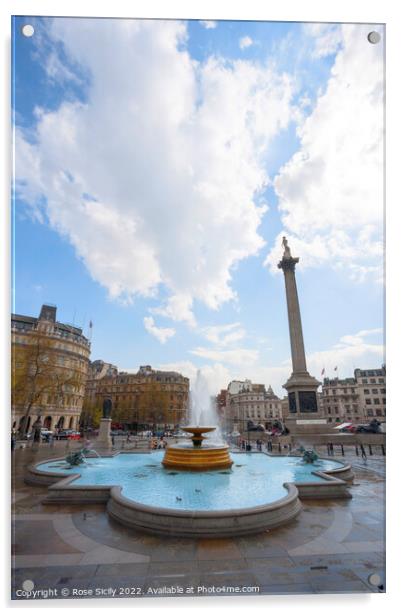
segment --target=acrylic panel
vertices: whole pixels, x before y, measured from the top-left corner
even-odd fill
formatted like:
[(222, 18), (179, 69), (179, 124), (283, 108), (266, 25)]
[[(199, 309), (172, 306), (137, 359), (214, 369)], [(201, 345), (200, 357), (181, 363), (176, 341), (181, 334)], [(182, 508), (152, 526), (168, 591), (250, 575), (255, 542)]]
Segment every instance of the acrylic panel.
[(384, 89), (385, 25), (379, 24), (76, 18), (19, 16), (12, 19), (13, 233), (11, 457), (12, 461), (12, 599), (21, 600), (214, 596), (328, 593), (376, 593), (385, 591), (384, 502), (386, 445), (386, 371), (383, 340)]

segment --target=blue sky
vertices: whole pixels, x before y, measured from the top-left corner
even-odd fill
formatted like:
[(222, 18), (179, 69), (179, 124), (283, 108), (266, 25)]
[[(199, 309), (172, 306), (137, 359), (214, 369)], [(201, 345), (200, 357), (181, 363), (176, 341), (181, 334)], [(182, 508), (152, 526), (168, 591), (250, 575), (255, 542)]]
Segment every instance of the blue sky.
[[(283, 278), (276, 265), (280, 255), (280, 237), (286, 233), (293, 253), (301, 258), (297, 276), (309, 370), (319, 378), (323, 366), (330, 377), (336, 365), (341, 376), (350, 376), (354, 367), (377, 367), (383, 362), (382, 205), (382, 41), (377, 47), (367, 43), (368, 26), (253, 22), (179, 22), (26, 18), (14, 19), (13, 58), (13, 103), (15, 128), (14, 269), (14, 312), (36, 315), (45, 301), (58, 305), (58, 319), (87, 329), (93, 321), (92, 359), (102, 358), (124, 369), (135, 369), (141, 364), (174, 368), (193, 378), (198, 367), (203, 370), (212, 393), (234, 377), (272, 384), (278, 395), (289, 373), (289, 346)], [(29, 21), (36, 28), (33, 37), (24, 37), (20, 28)]]

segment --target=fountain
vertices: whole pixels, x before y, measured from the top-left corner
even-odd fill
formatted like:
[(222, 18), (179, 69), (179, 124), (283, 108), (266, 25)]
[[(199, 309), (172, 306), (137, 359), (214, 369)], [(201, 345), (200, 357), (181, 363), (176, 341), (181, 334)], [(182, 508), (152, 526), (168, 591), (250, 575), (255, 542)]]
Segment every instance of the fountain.
[(162, 463), (165, 468), (193, 471), (204, 471), (230, 468), (233, 463), (229, 454), (229, 446), (225, 444), (203, 443), (206, 438), (202, 434), (215, 431), (215, 427), (195, 426), (187, 426), (182, 429), (192, 434), (192, 446), (187, 442), (170, 445), (167, 449)]
[[(47, 503), (106, 503), (108, 514), (115, 520), (135, 530), (154, 534), (189, 537), (231, 537), (257, 533), (285, 524), (296, 517), (302, 508), (299, 498), (350, 498), (348, 487), (353, 478), (350, 466), (336, 460), (320, 459), (312, 463), (306, 459), (302, 464), (299, 456), (271, 456), (261, 453), (229, 453), (228, 445), (222, 442), (214, 423), (218, 424), (218, 420), (200, 372), (196, 380), (192, 402), (191, 419), (195, 423), (183, 428), (190, 436), (184, 441), (170, 445), (165, 452), (160, 451), (145, 453), (118, 452), (106, 453), (92, 465), (86, 464), (83, 450), (70, 459), (74, 467), (66, 468), (60, 459), (43, 461), (27, 468), (25, 479), (27, 483), (48, 487)], [(204, 422), (210, 425), (196, 425)]]
[[(162, 464), (166, 469), (175, 469), (187, 471), (202, 471), (230, 469), (233, 463), (229, 454), (229, 446), (221, 440), (217, 412), (212, 403), (207, 381), (199, 369), (192, 389), (191, 396), (190, 418), (194, 423), (181, 429), (193, 435), (185, 442), (171, 444), (167, 449)], [(202, 435), (207, 433), (212, 433), (210, 438)], [(200, 425), (201, 421), (209, 423), (206, 425)], [(192, 443), (187, 442), (191, 439)]]

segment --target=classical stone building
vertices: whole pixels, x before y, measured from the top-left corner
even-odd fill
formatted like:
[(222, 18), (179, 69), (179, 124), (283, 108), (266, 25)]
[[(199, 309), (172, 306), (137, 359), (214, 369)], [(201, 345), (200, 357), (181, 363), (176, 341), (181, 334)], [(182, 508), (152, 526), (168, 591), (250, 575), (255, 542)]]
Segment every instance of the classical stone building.
[(176, 372), (155, 370), (149, 365), (141, 366), (137, 373), (119, 372), (114, 372), (115, 367), (109, 364), (111, 373), (97, 379), (91, 379), (90, 387), (86, 389), (91, 398), (91, 402), (101, 409), (104, 398), (110, 398), (112, 402), (112, 418), (114, 422), (136, 430), (153, 429), (172, 429), (186, 422), (188, 414), (189, 392), (189, 379)]
[(65, 428), (77, 429), (83, 402), (90, 350), (90, 344), (80, 328), (58, 322), (56, 318), (56, 305), (42, 305), (39, 318), (13, 314), (11, 320), (12, 362), (12, 428), (18, 431), (24, 422), (28, 432), (39, 416), (42, 424), (46, 429)]
[(321, 409), (326, 418), (328, 423), (353, 422), (362, 422), (364, 418), (360, 402), (359, 392), (355, 378), (335, 379), (324, 378), (320, 400)]
[(364, 417), (368, 420), (375, 418), (381, 421), (385, 421), (386, 413), (386, 369), (384, 365), (378, 369), (369, 369), (365, 370), (357, 369), (353, 372), (358, 388), (360, 404)]
[(85, 389), (85, 394), (84, 401), (90, 406), (96, 405), (96, 400), (98, 384), (98, 381), (106, 377), (113, 377), (118, 375), (118, 368), (113, 364), (105, 362), (102, 360), (96, 360), (89, 363), (87, 378)]
[(328, 423), (340, 423), (344, 422), (365, 423), (374, 418), (385, 422), (386, 410), (386, 371), (383, 367), (379, 369), (370, 369), (366, 370), (356, 369), (353, 377), (342, 379), (334, 379), (324, 378), (320, 402), (322, 411), (327, 418)]
[(242, 431), (246, 429), (247, 422), (251, 421), (255, 424), (260, 424), (269, 429), (273, 424), (275, 420), (282, 420), (282, 401), (274, 393), (270, 385), (267, 390), (264, 384), (254, 384), (247, 379), (243, 384), (242, 388), (237, 387), (238, 381), (236, 383), (235, 393), (230, 394), (230, 387), (233, 382), (229, 384), (226, 402), (226, 430), (229, 432), (235, 429)]

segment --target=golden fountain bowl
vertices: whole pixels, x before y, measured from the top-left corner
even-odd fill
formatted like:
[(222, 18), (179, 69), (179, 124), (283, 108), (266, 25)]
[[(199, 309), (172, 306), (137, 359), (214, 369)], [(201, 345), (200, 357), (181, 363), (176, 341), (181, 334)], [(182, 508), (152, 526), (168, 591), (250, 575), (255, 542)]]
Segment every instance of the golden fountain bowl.
[(193, 444), (192, 448), (188, 443), (171, 445), (167, 449), (162, 463), (164, 467), (173, 469), (197, 471), (213, 470), (230, 468), (233, 463), (229, 454), (229, 447), (224, 444), (213, 444), (203, 445), (202, 442), (205, 438), (202, 434), (215, 430), (215, 427), (193, 426), (188, 426), (181, 429), (194, 435), (191, 438)]

